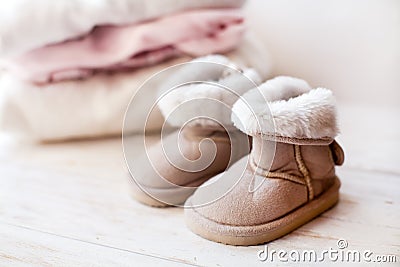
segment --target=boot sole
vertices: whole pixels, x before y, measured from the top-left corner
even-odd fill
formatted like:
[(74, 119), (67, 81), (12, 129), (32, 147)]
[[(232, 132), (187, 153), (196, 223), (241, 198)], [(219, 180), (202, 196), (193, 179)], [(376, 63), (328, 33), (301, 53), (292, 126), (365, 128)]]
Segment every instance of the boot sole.
[(220, 224), (201, 215), (193, 208), (185, 209), (185, 218), (187, 226), (191, 231), (204, 238), (212, 241), (230, 245), (243, 246), (263, 244), (269, 242), (285, 235), (293, 231), (303, 225), (332, 207), (338, 202), (339, 196), (340, 180), (336, 177), (334, 184), (323, 194), (279, 219), (263, 224), (251, 226), (237, 226)]
[[(192, 182), (179, 188), (156, 188), (140, 185), (140, 186), (129, 177), (131, 189), (130, 194), (134, 199), (141, 203), (149, 206), (161, 208), (166, 207), (170, 207), (180, 205), (184, 203), (194, 192), (197, 188), (199, 186), (217, 174), (212, 174), (214, 175), (199, 178)], [(161, 199), (165, 200), (169, 203), (165, 203), (156, 199), (151, 195), (157, 196)], [(193, 187), (193, 190), (188, 190), (187, 186), (188, 187)], [(192, 185), (198, 185), (195, 187)]]
[(162, 202), (161, 202), (152, 197), (149, 194), (145, 193), (149, 191), (150, 190), (146, 189), (145, 188), (145, 192), (134, 182), (130, 181), (131, 185), (130, 186), (130, 193), (131, 197), (141, 203), (152, 207), (156, 207), (161, 208), (171, 206), (166, 203)]

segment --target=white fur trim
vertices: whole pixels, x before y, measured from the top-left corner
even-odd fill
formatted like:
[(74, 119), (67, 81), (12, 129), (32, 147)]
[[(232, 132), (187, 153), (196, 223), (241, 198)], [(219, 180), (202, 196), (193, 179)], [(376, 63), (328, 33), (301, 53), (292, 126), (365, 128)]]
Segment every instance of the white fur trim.
[[(166, 83), (167, 86), (163, 86), (162, 94), (158, 103), (159, 108), (169, 124), (178, 127), (182, 126), (186, 123), (196, 124), (206, 126), (215, 126), (219, 124), (230, 127), (232, 123), (230, 119), (231, 107), (239, 97), (241, 95), (250, 89), (256, 87), (261, 81), (261, 79), (256, 71), (252, 69), (237, 70), (237, 67), (224, 56), (218, 56), (214, 55), (194, 60), (188, 64), (183, 65)], [(218, 64), (196, 64), (196, 62), (210, 62)], [(179, 86), (185, 83), (190, 84)], [(205, 116), (210, 119), (204, 119)]]
[(324, 88), (319, 88), (311, 90), (310, 86), (304, 81), (299, 79), (288, 77), (277, 77), (244, 94), (233, 106), (232, 120), (235, 126), (245, 133), (251, 135), (265, 135), (304, 139), (305, 138), (317, 139), (326, 138), (334, 138), (338, 133), (336, 105), (335, 100), (331, 91)]

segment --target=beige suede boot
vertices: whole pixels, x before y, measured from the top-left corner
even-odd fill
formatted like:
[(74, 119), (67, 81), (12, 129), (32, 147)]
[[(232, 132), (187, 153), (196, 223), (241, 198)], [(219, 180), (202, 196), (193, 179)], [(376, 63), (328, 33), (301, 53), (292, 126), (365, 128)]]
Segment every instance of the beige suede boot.
[[(230, 118), (232, 106), (239, 96), (260, 83), (261, 79), (254, 70), (244, 68), (239, 71), (235, 65), (223, 56), (210, 56), (198, 59), (187, 66), (183, 66), (165, 82), (167, 88), (162, 90), (162, 96), (158, 105), (168, 123), (178, 129), (167, 135), (163, 135), (161, 140), (146, 149), (141, 158), (134, 158), (130, 169), (132, 178), (132, 193), (134, 198), (145, 204), (158, 207), (183, 204), (198, 186), (217, 174), (224, 171), (230, 165), (249, 153), (250, 149), (249, 137), (234, 127)], [(173, 90), (165, 91), (177, 87)]]
[[(214, 186), (200, 187), (186, 202), (185, 217), (188, 227), (195, 233), (209, 240), (234, 245), (253, 245), (268, 242), (289, 233), (317, 216), (337, 203), (339, 194), (340, 181), (335, 174), (335, 165), (342, 165), (344, 158), (343, 151), (333, 138), (337, 135), (336, 108), (332, 92), (322, 88), (311, 90), (307, 83), (301, 80), (288, 77), (278, 77), (267, 82), (243, 95), (243, 99), (238, 100), (233, 107), (232, 121), (239, 129), (253, 137), (253, 145), (250, 155), (235, 163), (219, 179), (215, 178)], [(222, 195), (221, 190), (215, 187), (236, 179), (237, 183)], [(206, 204), (208, 200), (217, 199)], [(263, 101), (264, 96), (268, 104)]]

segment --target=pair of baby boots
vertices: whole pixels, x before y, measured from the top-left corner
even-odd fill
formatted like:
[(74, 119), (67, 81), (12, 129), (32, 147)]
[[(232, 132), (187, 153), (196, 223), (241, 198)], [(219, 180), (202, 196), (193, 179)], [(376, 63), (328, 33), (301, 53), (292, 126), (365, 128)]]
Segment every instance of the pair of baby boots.
[(312, 89), (305, 81), (297, 78), (282, 76), (263, 82), (255, 70), (248, 68), (240, 68), (224, 57), (215, 55), (195, 60), (182, 66), (166, 81), (157, 104), (169, 125), (176, 127), (165, 132), (159, 142), (150, 146), (141, 158), (135, 159), (138, 167), (132, 174), (132, 190), (134, 198), (143, 203), (156, 207), (173, 206), (184, 206), (186, 224), (193, 232), (209, 240), (234, 245), (256, 245), (276, 239), (294, 230), (335, 205), (338, 201), (340, 182), (335, 173), (335, 165), (342, 165), (344, 158), (343, 150), (334, 139), (338, 133), (336, 107), (334, 97), (330, 90), (323, 88)]

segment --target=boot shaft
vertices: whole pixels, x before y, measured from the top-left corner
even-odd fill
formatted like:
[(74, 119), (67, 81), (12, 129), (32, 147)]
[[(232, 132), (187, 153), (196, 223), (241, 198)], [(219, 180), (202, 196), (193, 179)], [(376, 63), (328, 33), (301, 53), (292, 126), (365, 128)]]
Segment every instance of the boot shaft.
[[(183, 148), (190, 145), (190, 149), (184, 149), (181, 151), (191, 151), (192, 155), (183, 155), (189, 157), (200, 157), (202, 149), (210, 151), (215, 150), (215, 152), (219, 151), (219, 161), (228, 167), (242, 157), (248, 154), (251, 149), (251, 137), (244, 134), (236, 129), (226, 129), (222, 127), (214, 126), (216, 127), (208, 126), (209, 127), (201, 126), (185, 126), (182, 130), (182, 138), (179, 139), (179, 146)], [(217, 161), (217, 158), (213, 159)]]
[(329, 144), (295, 144), (265, 140), (259, 137), (253, 137), (253, 142), (251, 156), (252, 163), (255, 167), (269, 172), (270, 177), (276, 176), (277, 177), (286, 176), (291, 179), (304, 181), (308, 189), (309, 198), (311, 199), (319, 195), (332, 185), (335, 177), (335, 165), (341, 165), (343, 161), (343, 152), (341, 148), (334, 140)]

